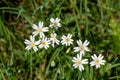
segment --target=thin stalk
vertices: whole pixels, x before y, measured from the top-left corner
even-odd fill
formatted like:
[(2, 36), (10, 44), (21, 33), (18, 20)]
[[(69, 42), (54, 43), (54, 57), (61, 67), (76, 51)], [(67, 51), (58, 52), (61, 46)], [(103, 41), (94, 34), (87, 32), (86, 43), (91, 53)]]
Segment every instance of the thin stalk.
[(30, 79), (32, 80), (32, 51), (30, 54)]
[(87, 0), (85, 0), (84, 4), (85, 8), (85, 28), (86, 26), (85, 31), (85, 35), (88, 35), (89, 31), (88, 33), (88, 22), (87, 9), (87, 2), (88, 4)]
[(102, 1), (98, 0), (97, 0), (98, 2), (99, 8), (100, 8), (101, 20), (102, 22), (103, 17), (103, 13), (102, 4), (103, 6)]
[(3, 80), (5, 80), (5, 78), (1, 69), (0, 68), (0, 73)]
[(82, 18), (82, 0), (80, 0), (80, 15)]

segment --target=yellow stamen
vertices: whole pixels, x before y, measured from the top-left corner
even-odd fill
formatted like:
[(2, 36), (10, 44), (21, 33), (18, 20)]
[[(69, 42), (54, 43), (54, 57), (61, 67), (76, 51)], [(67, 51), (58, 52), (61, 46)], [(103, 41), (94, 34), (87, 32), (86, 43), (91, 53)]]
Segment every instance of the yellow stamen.
[(54, 41), (58, 40), (56, 38), (56, 37), (53, 37)]
[(43, 31), (42, 30), (41, 28), (37, 30), (39, 33)]
[(66, 38), (66, 42), (70, 42), (70, 38)]
[(55, 20), (53, 23), (54, 26), (57, 26), (57, 22)]
[(82, 46), (84, 45), (80, 46), (81, 50), (84, 50), (84, 46)]
[(42, 45), (46, 45), (46, 42), (44, 41), (42, 41)]
[(77, 61), (77, 64), (80, 65), (81, 63), (81, 61)]
[(35, 43), (33, 41), (30, 45), (33, 47), (34, 45), (35, 47)]
[(95, 60), (96, 63), (100, 63), (99, 62), (98, 58), (97, 60)]

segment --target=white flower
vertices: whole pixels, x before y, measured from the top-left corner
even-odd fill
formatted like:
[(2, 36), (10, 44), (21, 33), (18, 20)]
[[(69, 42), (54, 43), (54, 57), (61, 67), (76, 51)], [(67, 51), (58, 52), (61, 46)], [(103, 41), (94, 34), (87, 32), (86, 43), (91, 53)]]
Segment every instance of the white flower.
[(55, 19), (53, 18), (50, 19), (51, 24), (49, 25), (52, 29), (54, 26), (57, 30), (59, 26), (60, 28), (61, 26), (60, 19), (58, 18)]
[(49, 46), (50, 42), (51, 41), (47, 39), (49, 38), (44, 38), (40, 41), (40, 45), (37, 47), (42, 48), (44, 47), (46, 50)]
[(73, 57), (73, 60), (71, 60), (75, 63), (73, 64), (74, 68), (77, 68), (78, 67), (80, 71), (84, 70), (83, 64), (88, 64), (88, 59), (83, 59), (82, 61), (82, 55), (78, 54), (77, 53), (77, 57)]
[(48, 27), (43, 27), (44, 22), (40, 21), (39, 20), (39, 25), (38, 26), (34, 24), (33, 24), (32, 28), (36, 31), (33, 32), (34, 37), (35, 36), (39, 34), (41, 39), (42, 38), (44, 37), (44, 32), (48, 32), (48, 30), (49, 32)]
[(51, 61), (51, 67), (54, 67), (55, 65), (55, 61)]
[(89, 43), (86, 39), (83, 44), (81, 40), (79, 40), (77, 41), (78, 47), (74, 47), (74, 52), (76, 52), (80, 51), (80, 54), (83, 55), (84, 55), (85, 50), (86, 51), (90, 51), (89, 50), (87, 46), (89, 45)]
[(94, 61), (90, 62), (91, 67), (92, 66), (96, 66), (96, 68), (100, 68), (100, 65), (105, 65), (105, 62), (107, 61), (103, 60), (102, 60), (104, 56), (103, 57), (101, 53), (97, 58), (96, 54), (92, 55), (94, 56), (91, 56), (93, 60)]
[(62, 37), (62, 41), (61, 42), (63, 46), (65, 43), (66, 46), (70, 46), (70, 44), (73, 44), (73, 40), (72, 38), (71, 40), (72, 36), (71, 34), (66, 35), (68, 36), (63, 35)]
[(24, 49), (30, 50), (32, 47), (35, 52), (38, 50), (38, 49), (36, 45), (39, 45), (40, 43), (40, 41), (35, 41), (34, 36), (30, 36), (30, 40), (25, 39), (25, 42), (24, 43), (28, 46)]
[(54, 34), (51, 34), (51, 38), (50, 39), (52, 42), (52, 46), (54, 47), (55, 42), (58, 46), (60, 41), (56, 38), (57, 34), (56, 33), (52, 33)]

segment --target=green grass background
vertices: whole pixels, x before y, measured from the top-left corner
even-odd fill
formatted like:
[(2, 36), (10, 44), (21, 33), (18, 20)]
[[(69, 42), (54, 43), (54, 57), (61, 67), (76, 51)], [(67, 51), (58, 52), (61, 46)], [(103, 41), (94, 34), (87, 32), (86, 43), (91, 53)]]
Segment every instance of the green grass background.
[[(55, 80), (120, 80), (120, 0), (0, 0), (0, 80)], [(76, 44), (73, 45), (69, 47), (66, 47), (61, 45), (54, 48), (50, 47), (49, 49), (45, 50), (46, 49), (41, 49), (37, 52), (36, 53), (32, 51), (26, 51), (25, 48), (24, 40), (29, 38), (29, 37), (34, 30), (32, 28), (32, 24), (38, 24), (39, 21), (45, 21), (45, 26), (49, 26), (51, 16), (52, 17), (54, 18), (59, 17), (61, 20), (62, 27), (57, 31), (56, 32), (59, 36), (58, 35), (59, 40), (63, 34), (71, 33), (73, 36), (74, 41), (80, 39), (84, 41), (86, 39), (90, 41), (89, 49), (92, 50), (83, 57), (88, 59), (91, 60), (90, 55), (95, 54), (103, 54), (106, 61), (106, 64), (99, 69), (95, 69), (95, 67), (90, 67), (90, 65), (85, 66), (85, 71), (80, 72), (78, 69), (74, 69), (72, 65), (73, 64), (72, 59), (73, 56), (77, 56), (75, 55), (78, 54), (73, 52), (73, 48)], [(51, 66), (51, 62), (55, 61), (55, 66), (53, 67)]]

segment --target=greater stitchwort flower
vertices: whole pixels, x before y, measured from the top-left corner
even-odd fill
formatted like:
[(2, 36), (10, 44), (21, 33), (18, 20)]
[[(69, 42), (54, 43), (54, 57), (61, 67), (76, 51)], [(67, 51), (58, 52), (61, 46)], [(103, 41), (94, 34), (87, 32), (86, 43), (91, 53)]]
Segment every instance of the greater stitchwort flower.
[(101, 55), (103, 54), (99, 54), (98, 58), (95, 53), (93, 56), (91, 56), (93, 60), (94, 61), (90, 62), (91, 67), (92, 66), (96, 66), (96, 68), (100, 68), (100, 65), (105, 65), (105, 62), (107, 61), (103, 60), (102, 60), (104, 56)]
[(50, 19), (51, 24), (49, 25), (52, 29), (53, 27), (57, 29), (59, 28), (57, 27), (61, 27), (60, 19), (58, 18), (55, 19), (53, 18)]
[(80, 54), (83, 55), (84, 55), (85, 50), (86, 51), (90, 51), (89, 50), (87, 46), (89, 45), (89, 43), (86, 39), (83, 44), (81, 40), (79, 40), (77, 41), (78, 47), (74, 47), (74, 52), (79, 52), (80, 50)]
[(70, 44), (73, 44), (73, 40), (72, 38), (71, 40), (72, 36), (71, 34), (66, 35), (68, 36), (63, 35), (62, 37), (62, 41), (61, 42), (63, 46), (65, 43), (66, 46), (70, 46)]
[(58, 46), (60, 41), (56, 38), (57, 34), (56, 33), (52, 33), (54, 34), (51, 34), (50, 40), (52, 41), (52, 46), (54, 47), (55, 42)]
[(84, 70), (83, 64), (88, 64), (88, 59), (83, 59), (82, 61), (82, 55), (78, 54), (77, 53), (77, 57), (73, 57), (73, 60), (71, 60), (75, 63), (73, 64), (74, 68), (77, 68), (78, 67), (80, 71)]
[(35, 36), (39, 34), (41, 39), (42, 38), (44, 37), (44, 32), (48, 32), (48, 30), (49, 32), (48, 27), (43, 27), (44, 22), (39, 21), (39, 25), (38, 26), (34, 24), (33, 24), (32, 28), (36, 31), (33, 32), (34, 37)]
[[(61, 41), (57, 39), (57, 34), (55, 33), (48, 33), (48, 35), (46, 35), (51, 37), (48, 40), (47, 36), (46, 38), (44, 32), (48, 32), (48, 30), (49, 32), (48, 27), (45, 27), (43, 26), (44, 22), (40, 21), (39, 22), (38, 26), (34, 24), (33, 24), (32, 28), (35, 30), (32, 34), (34, 35), (32, 36), (30, 36), (30, 40), (25, 39), (25, 42), (23, 42), (27, 45), (25, 49), (30, 50), (32, 47), (35, 52), (38, 50), (38, 46), (39, 48), (43, 48), (48, 49), (50, 44), (53, 46), (51, 47), (54, 47), (56, 43), (58, 46), (60, 42)], [(89, 41), (87, 40), (85, 40), (82, 44), (82, 42), (80, 39), (76, 41), (78, 46), (74, 47), (74, 52), (78, 52), (80, 54), (76, 54), (78, 55), (72, 59), (74, 69), (75, 68), (79, 68), (80, 71), (83, 71), (84, 69), (83, 63), (84, 64), (88, 64), (89, 60), (88, 62), (88, 59), (82, 59), (82, 57), (85, 53), (85, 51), (90, 51), (88, 47), (87, 46), (89, 45)], [(90, 66), (95, 66), (96, 68), (100, 68), (101, 65), (105, 65), (105, 62), (107, 61), (103, 60), (104, 55), (103, 57), (101, 53), (97, 58), (96, 54), (92, 55), (94, 56), (91, 56), (93, 60), (93, 61), (90, 62)], [(61, 39), (62, 37), (61, 44), (64, 45), (68, 46), (72, 45), (74, 40), (72, 38), (72, 34), (68, 33), (70, 34), (64, 35), (62, 35)], [(60, 19), (58, 18), (52, 18), (50, 19), (50, 23), (49, 27), (57, 29), (59, 28), (57, 27), (61, 27)], [(38, 34), (40, 36), (40, 40), (36, 41), (35, 42), (35, 38)], [(55, 62), (53, 60), (51, 63), (51, 67), (54, 67), (55, 66)], [(72, 48), (67, 48), (69, 49), (65, 52), (68, 53), (71, 49)], [(60, 74), (59, 68), (58, 71)]]
[(30, 50), (32, 47), (35, 52), (38, 50), (37, 45), (41, 44), (40, 43), (40, 41), (35, 41), (34, 36), (30, 36), (30, 40), (25, 39), (25, 42), (24, 43), (28, 46), (24, 49)]
[(40, 41), (40, 45), (37, 47), (42, 48), (44, 47), (46, 50), (48, 48), (50, 44), (50, 40), (47, 39), (49, 38), (44, 37), (46, 38), (44, 38)]

